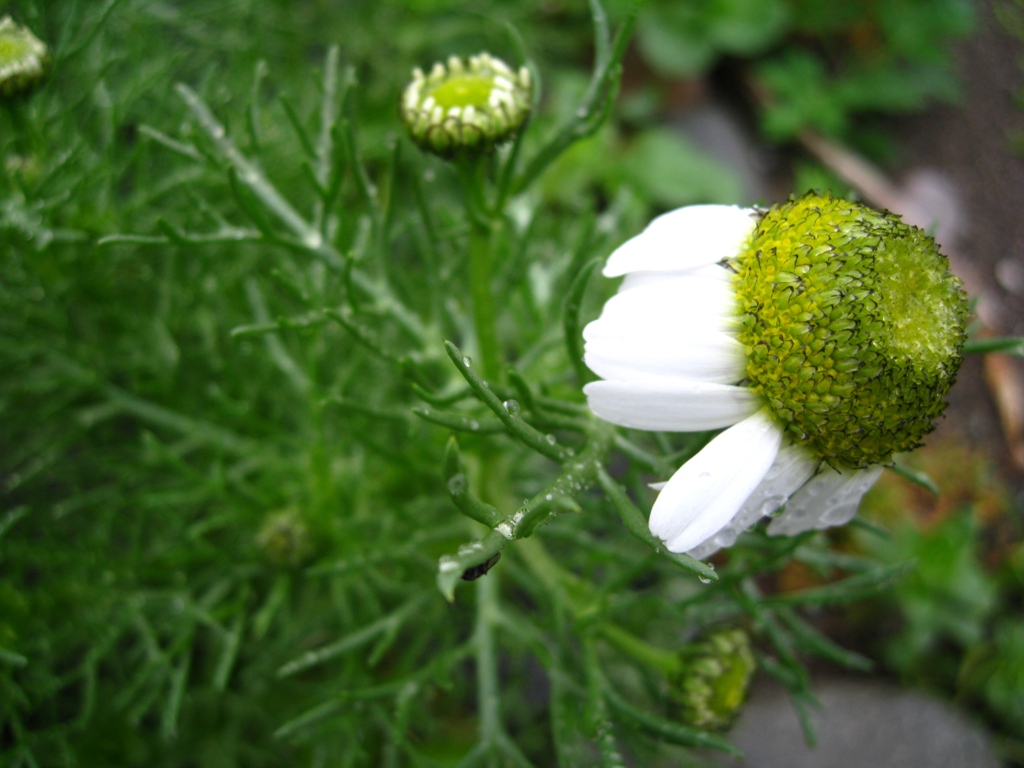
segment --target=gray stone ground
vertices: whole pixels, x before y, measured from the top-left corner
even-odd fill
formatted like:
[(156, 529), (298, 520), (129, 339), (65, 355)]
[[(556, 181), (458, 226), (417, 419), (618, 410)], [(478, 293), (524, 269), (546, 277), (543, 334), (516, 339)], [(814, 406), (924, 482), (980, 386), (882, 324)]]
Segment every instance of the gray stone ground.
[(742, 761), (717, 759), (716, 765), (731, 768), (999, 768), (1001, 764), (988, 733), (965, 714), (946, 702), (884, 682), (868, 679), (836, 678), (817, 681), (813, 690), (822, 707), (812, 713), (818, 741), (814, 749), (807, 746), (793, 706), (784, 690), (778, 684), (761, 680), (755, 687), (743, 715), (729, 736), (745, 755)]

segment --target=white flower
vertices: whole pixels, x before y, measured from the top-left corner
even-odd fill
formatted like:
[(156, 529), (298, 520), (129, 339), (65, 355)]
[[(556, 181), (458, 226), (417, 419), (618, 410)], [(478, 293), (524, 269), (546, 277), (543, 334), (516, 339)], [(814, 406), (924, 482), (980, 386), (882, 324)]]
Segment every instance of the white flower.
[(791, 534), (848, 522), (894, 452), (915, 448), (945, 406), (942, 400), (959, 366), (966, 313), (964, 294), (931, 239), (893, 216), (833, 198), (809, 194), (766, 212), (721, 205), (690, 206), (663, 215), (612, 254), (603, 272), (608, 277), (626, 276), (618, 293), (607, 302), (600, 317), (584, 329), (586, 364), (603, 379), (584, 387), (592, 412), (614, 424), (645, 430), (689, 432), (726, 428), (662, 485), (650, 516), (650, 529), (672, 551), (703, 557), (726, 545), (763, 516), (785, 509), (768, 525), (769, 534)]

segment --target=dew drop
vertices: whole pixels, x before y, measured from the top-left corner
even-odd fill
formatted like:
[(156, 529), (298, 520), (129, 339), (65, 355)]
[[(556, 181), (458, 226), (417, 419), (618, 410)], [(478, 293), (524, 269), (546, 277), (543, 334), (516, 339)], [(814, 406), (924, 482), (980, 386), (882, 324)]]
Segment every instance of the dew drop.
[(704, 584), (708, 584), (712, 583), (712, 579), (702, 576), (698, 576), (699, 581)]
[(547, 434), (544, 439), (547, 443), (551, 445), (555, 445), (556, 441), (556, 437), (552, 434)]
[(521, 408), (519, 403), (513, 399), (503, 401), (502, 405), (509, 414), (514, 416), (519, 414)]
[(470, 357), (468, 356), (463, 356), (462, 361), (463, 365), (468, 368), (472, 366), (472, 361)]
[(466, 475), (459, 473), (450, 477), (447, 482), (449, 493), (453, 495), (460, 495), (465, 492), (467, 483)]
[(480, 428), (480, 424), (477, 420), (472, 420), (468, 423), (468, 427), (473, 431), (478, 431)]

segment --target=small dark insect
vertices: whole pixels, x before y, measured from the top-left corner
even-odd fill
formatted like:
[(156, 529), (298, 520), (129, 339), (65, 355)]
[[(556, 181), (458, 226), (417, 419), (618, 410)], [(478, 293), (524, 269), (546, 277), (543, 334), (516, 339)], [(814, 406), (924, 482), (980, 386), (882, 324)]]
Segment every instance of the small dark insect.
[(487, 560), (480, 564), (467, 569), (463, 573), (461, 578), (466, 581), (473, 581), (485, 575), (500, 559), (501, 552), (495, 554)]

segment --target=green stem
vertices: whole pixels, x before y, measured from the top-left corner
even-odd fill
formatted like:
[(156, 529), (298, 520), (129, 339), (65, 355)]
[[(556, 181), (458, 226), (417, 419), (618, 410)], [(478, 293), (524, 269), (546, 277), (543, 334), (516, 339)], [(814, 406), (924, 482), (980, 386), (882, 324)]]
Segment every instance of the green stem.
[(681, 673), (682, 663), (677, 654), (652, 645), (644, 641), (614, 624), (605, 623), (600, 625), (599, 632), (606, 640), (631, 657), (668, 676)]
[(492, 288), (493, 246), (500, 220), (487, 202), (487, 180), (485, 159), (481, 158), (456, 157), (455, 164), (462, 190), (467, 221), (469, 225), (469, 279), (474, 323), (481, 360), (481, 368), (485, 377), (497, 381), (502, 371), (502, 357), (497, 336)]
[(491, 229), (482, 222), (472, 221), (469, 239), (469, 276), (475, 329), (482, 359), (481, 366), (484, 376), (489, 379), (496, 380), (500, 377), (502, 357), (498, 341), (491, 284), (492, 272)]
[(27, 159), (32, 156), (35, 143), (35, 136), (30, 121), (26, 119), (25, 112), (27, 107), (20, 103), (8, 102), (3, 105), (8, 116), (13, 129), (15, 152)]
[[(577, 620), (585, 619), (593, 609), (593, 588), (567, 571), (549, 554), (540, 541), (532, 538), (519, 541), (516, 551), (526, 562), (530, 569), (540, 580), (548, 591), (560, 601)], [(601, 622), (597, 628), (598, 633), (610, 643), (634, 659), (668, 676), (679, 674), (683, 665), (677, 654), (650, 644), (614, 624)]]
[(521, 556), (532, 572), (542, 583), (545, 589), (560, 602), (564, 604), (565, 608), (577, 619), (582, 609), (574, 595), (569, 594), (567, 588), (568, 584), (578, 585), (578, 581), (575, 576), (567, 572), (554, 560), (540, 541), (533, 538), (519, 540), (516, 550), (517, 554)]
[(494, 623), (498, 610), (498, 586), (497, 573), (493, 572), (477, 581), (477, 610), (474, 636), (476, 649), (478, 704), (481, 738), (486, 743), (496, 740), (502, 731), (501, 724), (498, 674), (494, 638)]

